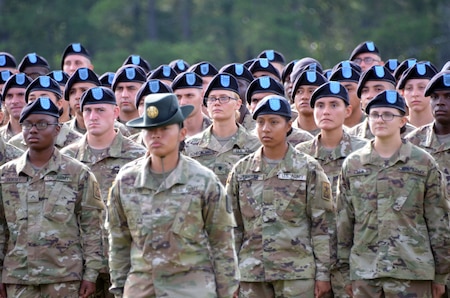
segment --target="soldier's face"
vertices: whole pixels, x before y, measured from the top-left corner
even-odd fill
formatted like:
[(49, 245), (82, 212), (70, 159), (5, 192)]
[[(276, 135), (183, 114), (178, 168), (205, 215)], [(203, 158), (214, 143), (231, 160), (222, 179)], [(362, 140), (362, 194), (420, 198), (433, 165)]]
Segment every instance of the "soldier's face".
[(136, 95), (143, 83), (137, 82), (119, 82), (114, 92), (116, 97), (117, 103), (122, 113), (133, 113), (138, 111), (136, 107), (135, 102)]
[(400, 129), (406, 124), (407, 120), (405, 116), (401, 117), (400, 111), (394, 108), (382, 107), (374, 107), (370, 109), (369, 114), (375, 114), (379, 115), (388, 114), (397, 115), (391, 120), (384, 120), (380, 117), (372, 120), (370, 116), (369, 117), (369, 123), (370, 129), (375, 138), (384, 139), (389, 139), (396, 136), (400, 137)]
[(96, 85), (92, 83), (86, 82), (80, 82), (73, 84), (71, 88), (66, 92), (69, 92), (69, 104), (71, 112), (74, 115), (79, 114), (77, 115), (82, 116), (82, 113), (80, 109), (80, 100), (83, 93), (91, 88), (96, 87)]
[(184, 140), (186, 133), (186, 128), (180, 128), (179, 124), (173, 124), (161, 127), (144, 129), (143, 133), (144, 133), (143, 139), (146, 147), (150, 153), (154, 156), (168, 158), (176, 158), (178, 155), (180, 142)]
[(378, 81), (372, 80), (374, 81), (368, 81), (366, 82), (361, 90), (361, 108), (364, 112), (368, 103), (378, 94), (383, 91), (388, 90), (395, 90), (395, 86), (392, 84), (388, 82), (384, 81)]
[(182, 106), (187, 105), (191, 105), (195, 106), (193, 112), (188, 116), (190, 117), (194, 117), (192, 116), (197, 115), (202, 112), (203, 99), (202, 94), (202, 89), (194, 88), (181, 88), (183, 89), (178, 89), (174, 91), (178, 99), (179, 105)]
[(287, 134), (291, 128), (292, 121), (287, 121), (287, 119), (279, 115), (271, 114), (265, 115), (259, 115), (256, 120), (256, 128), (259, 140), (263, 145), (264, 147), (273, 148), (278, 148), (286, 142)]
[(430, 97), (424, 97), (425, 89), (430, 79), (409, 79), (406, 83), (402, 93), (406, 101), (406, 103), (410, 111), (421, 112), (425, 110), (430, 108)]
[(442, 125), (446, 125), (446, 126), (450, 125), (450, 89), (446, 90), (435, 91), (430, 95), (431, 101), (432, 112), (434, 117), (436, 121)]
[(59, 125), (52, 125), (58, 123), (58, 120), (54, 117), (49, 115), (37, 114), (31, 114), (22, 122), (27, 122), (33, 124), (40, 122), (45, 122), (49, 124), (48, 127), (42, 130), (37, 130), (36, 126), (32, 126), (30, 130), (23, 129), (22, 131), (24, 139), (27, 145), (30, 150), (43, 150), (48, 148), (54, 146), (54, 142), (60, 130)]
[(108, 104), (91, 104), (83, 106), (83, 117), (86, 128), (89, 135), (98, 137), (103, 136), (107, 134), (114, 134), (114, 122), (117, 117), (119, 113), (119, 109), (116, 105)]
[(303, 85), (298, 88), (296, 93), (294, 97), (295, 106), (299, 114), (308, 116), (313, 115), (313, 110), (310, 106), (310, 100), (312, 93), (319, 87), (317, 86), (307, 85)]
[(74, 54), (72, 54), (65, 57), (63, 65), (63, 71), (70, 75), (70, 76), (79, 68), (85, 67), (86, 68), (93, 69), (93, 66), (88, 58), (82, 55)]
[(317, 126), (322, 130), (329, 131), (342, 130), (342, 125), (344, 124), (344, 120), (350, 115), (350, 108), (344, 104), (343, 100), (335, 97), (323, 97), (318, 99), (315, 103), (314, 108), (314, 118)]
[(353, 82), (342, 82), (341, 84), (345, 87), (348, 93), (349, 100), (350, 104), (352, 107), (352, 111), (359, 110), (360, 108), (360, 100), (357, 95), (357, 83)]

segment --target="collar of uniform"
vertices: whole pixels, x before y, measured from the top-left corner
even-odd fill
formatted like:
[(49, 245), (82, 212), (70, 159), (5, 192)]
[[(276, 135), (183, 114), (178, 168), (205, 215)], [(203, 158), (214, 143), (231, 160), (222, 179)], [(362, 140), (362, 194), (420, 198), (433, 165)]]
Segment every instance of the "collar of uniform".
[[(61, 164), (62, 164), (61, 159), (61, 154), (55, 146), (54, 151), (47, 164), (40, 170), (41, 176), (36, 178), (40, 179), (46, 175), (51, 172), (58, 172)], [(21, 172), (22, 173), (34, 178), (34, 171), (28, 160), (28, 154), (29, 150), (27, 150), (26, 153), (19, 157), (17, 161), (16, 171), (18, 176)]]
[[(150, 155), (145, 157), (145, 158), (141, 164), (139, 173), (136, 176), (134, 187), (139, 188), (145, 188), (157, 190), (162, 186), (152, 177), (150, 168), (151, 160), (151, 155)], [(178, 184), (187, 184), (189, 180), (187, 175), (190, 171), (185, 156), (179, 153), (179, 160), (177, 165), (173, 171), (166, 177), (165, 182), (166, 189), (170, 189), (173, 185)]]
[(80, 140), (83, 135), (69, 128), (69, 126), (65, 123), (64, 123), (60, 125), (60, 132), (59, 132), (55, 142), (55, 146), (58, 148), (63, 148), (67, 145), (66, 142), (69, 135), (70, 134), (79, 135), (80, 138)]
[[(403, 139), (402, 140), (402, 144), (400, 148), (389, 160), (389, 164), (391, 165), (395, 164), (400, 161), (406, 163), (411, 154), (411, 146), (413, 146), (411, 143)], [(363, 165), (372, 164), (379, 165), (379, 162), (381, 159), (378, 153), (374, 149), (373, 145), (375, 140), (371, 140), (367, 145), (363, 147), (363, 150), (369, 150), (365, 152), (368, 153), (363, 155), (361, 160)]]
[[(343, 134), (342, 138), (337, 147), (332, 150), (332, 160), (336, 160), (340, 158), (344, 158), (354, 151), (352, 147), (352, 144), (350, 135), (344, 131), (343, 130)], [(316, 149), (314, 153), (316, 158), (320, 157), (319, 151), (322, 146), (319, 147), (318, 142), (319, 138), (322, 134), (320, 132), (314, 139), (314, 144)]]
[[(286, 160), (290, 161), (294, 158), (293, 155), (298, 152), (289, 142), (288, 144), (288, 149), (283, 159), (279, 164), (277, 170), (277, 172), (289, 173), (299, 171), (294, 168), (294, 164), (291, 162), (286, 162)], [(256, 150), (254, 154), (254, 158), (252, 159), (252, 163), (249, 168), (254, 172), (261, 172), (262, 170), (262, 165), (263, 157), (262, 155), (263, 145)]]

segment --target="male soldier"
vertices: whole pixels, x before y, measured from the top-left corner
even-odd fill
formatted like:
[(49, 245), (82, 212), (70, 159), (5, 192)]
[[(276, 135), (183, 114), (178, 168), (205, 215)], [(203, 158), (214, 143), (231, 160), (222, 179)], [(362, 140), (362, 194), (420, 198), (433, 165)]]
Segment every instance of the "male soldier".
[[(4, 126), (7, 123), (9, 119), (9, 115), (6, 110), (3, 106), (2, 103), (3, 101), (1, 97), (0, 98), (0, 126)], [(6, 82), (13, 74), (10, 70), (1, 70), (0, 73), (0, 96), (2, 92), (1, 91)]]
[(187, 71), (187, 70), (190, 66), (191, 65), (182, 59), (176, 59), (168, 63), (168, 65), (178, 74)]
[[(25, 92), (25, 97), (26, 103), (30, 103), (40, 97), (44, 97), (49, 98), (58, 108), (61, 115), (62, 107), (62, 93), (59, 84), (54, 80), (47, 76), (40, 76), (30, 83)], [(82, 138), (82, 135), (78, 132), (72, 129), (66, 124), (61, 124), (59, 133), (55, 140), (55, 144), (56, 148), (60, 149)], [(8, 141), (8, 143), (12, 144), (26, 152), (27, 146), (22, 134), (17, 134)]]
[[(383, 66), (375, 65), (363, 73), (362, 74), (358, 83), (357, 92), (358, 97), (361, 99), (360, 104), (362, 110), (365, 111), (368, 104), (376, 95), (385, 90), (395, 90), (395, 79), (388, 69)], [(349, 128), (347, 132), (352, 135), (362, 138), (371, 139), (374, 137), (369, 126), (369, 119), (365, 118), (361, 123)], [(415, 129), (412, 125), (406, 123), (405, 128), (402, 129), (402, 135)]]
[(184, 139), (186, 131), (183, 127), (183, 121), (194, 108), (189, 105), (179, 107), (175, 94), (150, 94), (145, 100), (145, 112), (142, 117), (126, 123), (130, 126), (144, 129), (144, 138), (148, 151), (145, 157), (122, 168), (115, 179), (108, 201), (108, 214), (107, 227), (109, 234), (109, 261), (112, 285), (111, 292), (120, 297), (232, 297), (238, 287), (238, 272), (233, 229), (235, 225), (230, 203), (219, 180), (212, 172), (195, 161), (179, 153), (180, 142)]
[(25, 139), (29, 149), (20, 157), (3, 165), (0, 169), (0, 262), (2, 269), (2, 282), (0, 286), (1, 297), (88, 297), (95, 291), (95, 282), (103, 260), (101, 237), (101, 212), (104, 208), (97, 182), (86, 166), (60, 153), (53, 144), (60, 128), (58, 121), (59, 111), (49, 98), (38, 98), (23, 109), (20, 119)]
[(202, 78), (194, 72), (182, 72), (173, 81), (171, 85), (174, 94), (177, 96), (180, 106), (183, 106), (188, 104), (193, 106), (194, 110), (190, 114), (184, 121), (184, 126), (187, 131), (187, 138), (201, 132), (211, 125), (211, 120), (203, 111), (203, 101)]
[(379, 65), (383, 66), (384, 64), (380, 56), (379, 50), (375, 45), (373, 41), (365, 41), (356, 46), (352, 52), (350, 56), (349, 60), (354, 62), (361, 67), (362, 71), (363, 72), (369, 69), (375, 65)]
[[(117, 104), (119, 108), (119, 115), (117, 119), (120, 123), (124, 124), (133, 119), (139, 117), (139, 114), (135, 105), (136, 95), (141, 86), (145, 83), (146, 79), (145, 71), (141, 67), (134, 65), (125, 65), (117, 69), (111, 88), (115, 94)], [(131, 134), (139, 133), (139, 130), (131, 128), (128, 128)]]
[[(281, 83), (283, 84), (284, 90), (284, 96), (291, 104), (291, 106), (293, 102), (292, 93), (293, 81), (291, 81), (291, 77), (290, 76), (293, 70), (293, 68), (297, 60), (292, 60), (294, 61), (289, 62), (283, 69), (281, 73)], [(292, 111), (292, 106), (291, 108), (291, 113)]]
[(280, 72), (270, 63), (268, 59), (264, 58), (258, 58), (260, 59), (255, 59), (252, 64), (248, 67), (249, 70), (252, 74), (254, 78), (258, 78), (263, 76), (267, 76), (271, 77), (279, 82), (281, 81), (281, 79)]
[(218, 74), (218, 71), (216, 67), (209, 62), (208, 61), (204, 61), (192, 65), (188, 68), (187, 72), (193, 72), (197, 74), (202, 80), (202, 95), (205, 92), (207, 87), (211, 81), (214, 76)]
[(233, 208), (237, 223), (236, 240), (241, 277), (239, 297), (253, 298), (260, 297), (321, 297), (330, 291), (330, 247), (331, 243), (328, 228), (332, 225), (329, 221), (333, 211), (330, 184), (320, 165), (311, 157), (294, 149), (287, 141), (287, 135), (291, 128), (290, 104), (284, 97), (269, 95), (258, 104), (253, 114), (259, 139), (263, 145), (257, 151), (245, 157), (235, 164), (226, 183), (227, 194), (232, 200)]
[[(58, 82), (59, 86), (60, 86), (61, 92), (63, 95), (65, 88), (65, 86), (69, 78), (69, 76), (66, 72), (59, 70), (55, 70), (51, 72), (46, 75), (50, 77), (53, 79)], [(60, 124), (68, 121), (71, 119), (69, 102), (65, 100), (61, 100), (61, 109), (60, 107), (61, 114), (59, 120)]]
[(114, 80), (115, 73), (113, 72), (106, 72), (99, 76), (99, 80), (102, 86), (106, 87), (111, 88), (113, 80)]
[(282, 53), (279, 52), (271, 49), (267, 50), (264, 50), (257, 56), (258, 60), (260, 58), (265, 58), (269, 60), (269, 61), (278, 71), (281, 74), (285, 65), (285, 59)]
[[(94, 87), (84, 92), (80, 101), (80, 106), (87, 129), (87, 133), (83, 136), (81, 140), (68, 146), (60, 152), (74, 158), (88, 166), (95, 176), (100, 186), (101, 192), (105, 205), (109, 190), (115, 177), (122, 166), (144, 155), (146, 151), (144, 147), (137, 144), (123, 136), (120, 131), (114, 128), (114, 120), (118, 117), (119, 109), (116, 103), (114, 94), (109, 88), (103, 87)], [(106, 265), (99, 275), (96, 286), (97, 290), (96, 297), (112, 297), (109, 293), (110, 280)], [(103, 230), (104, 248), (104, 253), (107, 257), (108, 249), (107, 245), (108, 240), (107, 235), (107, 231)], [(104, 220), (107, 214), (103, 214)]]
[(242, 102), (238, 94), (239, 90), (237, 81), (231, 74), (223, 73), (215, 76), (206, 89), (204, 102), (212, 119), (212, 125), (207, 128), (202, 132), (187, 139), (184, 153), (200, 162), (200, 163), (213, 171), (224, 185), (231, 169), (236, 162), (243, 157), (255, 151), (260, 145), (258, 139), (239, 124), (237, 122), (236, 115)]
[(61, 62), (61, 70), (65, 71), (70, 77), (74, 74), (77, 69), (82, 68), (87, 68), (94, 71), (94, 67), (91, 61), (91, 56), (87, 49), (79, 43), (72, 43), (67, 46), (64, 51), (62, 55)]
[(13, 73), (18, 73), (17, 67), (17, 63), (15, 57), (9, 53), (5, 52), (0, 52), (0, 71), (7, 70), (11, 71)]
[[(365, 145), (367, 140), (348, 135), (343, 129), (343, 125), (345, 120), (351, 112), (351, 108), (348, 94), (346, 88), (338, 82), (334, 81), (329, 81), (315, 90), (311, 97), (310, 105), (314, 110), (314, 117), (317, 125), (321, 130), (319, 134), (312, 140), (301, 143), (295, 146), (296, 149), (313, 157), (318, 161), (324, 170), (331, 184), (333, 198), (335, 198), (336, 194), (338, 176), (341, 170), (342, 163), (349, 154)], [(331, 280), (334, 297), (348, 297), (344, 289), (344, 282), (338, 270), (333, 267), (331, 271)], [(335, 239), (335, 233), (336, 231), (334, 213), (331, 219), (329, 228), (331, 239)], [(332, 244), (332, 254), (333, 260), (336, 260), (336, 243)], [(335, 208), (335, 201), (333, 203)]]
[(30, 53), (23, 57), (23, 58), (18, 67), (19, 72), (24, 73), (32, 79), (34, 79), (40, 76), (46, 75), (50, 70), (50, 68), (49, 64), (45, 58), (35, 53)]
[(320, 72), (312, 70), (306, 70), (300, 74), (294, 82), (292, 92), (292, 97), (294, 100), (295, 106), (298, 113), (298, 117), (293, 121), (293, 127), (302, 129), (312, 134), (313, 135), (317, 135), (320, 131), (315, 122), (314, 117), (313, 110), (310, 105), (310, 99), (312, 94), (320, 85), (324, 84), (327, 80)]
[(31, 82), (31, 79), (23, 73), (19, 73), (10, 77), (4, 85), (2, 90), (3, 104), (6, 112), (9, 116), (8, 123), (0, 128), (0, 135), (6, 142), (15, 135), (21, 132), (21, 127), (19, 121), (21, 112), (23, 108), (26, 104), (25, 99), (25, 91), (27, 87)]
[(449, 205), (441, 173), (436, 162), (428, 153), (401, 138), (400, 131), (407, 121), (405, 100), (394, 90), (387, 90), (378, 94), (366, 107), (371, 130), (375, 137), (365, 146), (349, 155), (344, 162), (338, 182), (337, 214), (338, 264), (344, 277), (347, 293), (356, 297), (441, 297), (445, 290), (445, 286), (450, 270), (450, 238)]
[(147, 75), (151, 72), (151, 67), (150, 63), (139, 55), (129, 55), (125, 60), (122, 65), (122, 66), (132, 64), (130, 65), (135, 65), (140, 67), (144, 70)]

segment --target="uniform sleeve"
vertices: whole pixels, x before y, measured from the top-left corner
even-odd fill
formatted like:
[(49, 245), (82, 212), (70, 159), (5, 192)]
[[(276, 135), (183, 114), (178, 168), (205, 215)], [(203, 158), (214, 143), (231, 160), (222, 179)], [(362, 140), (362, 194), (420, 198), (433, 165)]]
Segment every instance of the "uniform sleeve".
[(333, 242), (329, 232), (329, 228), (334, 220), (331, 187), (329, 181), (322, 168), (316, 161), (310, 163), (308, 187), (308, 211), (311, 223), (311, 236), (316, 266), (316, 280), (321, 281), (330, 281), (330, 270), (332, 263), (331, 257), (332, 251), (331, 246)]
[(96, 281), (99, 271), (103, 267), (104, 261), (102, 242), (102, 236), (101, 232), (102, 222), (101, 212), (105, 207), (101, 198), (99, 186), (93, 174), (87, 171), (81, 176), (83, 191), (82, 190), (83, 197), (81, 203), (81, 208), (79, 216), (83, 250), (84, 266), (83, 280), (94, 282)]
[(235, 239), (235, 243), (236, 251), (239, 252), (242, 242), (244, 230), (242, 217), (239, 205), (239, 192), (237, 180), (237, 174), (236, 167), (233, 167), (232, 171), (231, 171), (227, 180), (226, 187), (226, 193), (228, 198), (231, 202), (233, 213), (235, 220), (236, 224), (236, 228), (234, 229)]
[(430, 242), (434, 257), (435, 265), (435, 283), (445, 284), (447, 278), (450, 271), (450, 241), (449, 202), (444, 184), (442, 173), (436, 168), (432, 168), (427, 178), (424, 202), (425, 217), (429, 233)]
[(336, 212), (337, 230), (337, 260), (338, 258), (337, 266), (343, 277), (346, 285), (351, 283), (350, 278), (350, 270), (349, 261), (350, 253), (353, 243), (354, 231), (353, 233), (354, 219), (354, 212), (349, 192), (349, 184), (345, 174), (345, 163), (344, 161), (343, 169), (339, 175), (337, 189), (337, 208)]
[(6, 221), (5, 216), (3, 204), (3, 197), (2, 193), (1, 184), (0, 185), (0, 284), (2, 279), (3, 265), (3, 264), (5, 256), (6, 245), (8, 240), (8, 230)]
[(106, 228), (108, 232), (109, 248), (109, 264), (112, 287), (110, 288), (110, 292), (116, 295), (121, 295), (131, 266), (130, 253), (132, 240), (127, 221), (122, 205), (120, 194), (120, 189), (121, 185), (120, 180), (116, 179), (111, 187), (108, 199), (107, 208)]
[(238, 287), (239, 274), (237, 256), (235, 246), (234, 232), (235, 224), (231, 205), (230, 198), (226, 196), (224, 187), (220, 183), (218, 179), (213, 179), (206, 190), (206, 201), (204, 213), (205, 225), (211, 247), (211, 257), (213, 261), (216, 278), (218, 297), (231, 297)]

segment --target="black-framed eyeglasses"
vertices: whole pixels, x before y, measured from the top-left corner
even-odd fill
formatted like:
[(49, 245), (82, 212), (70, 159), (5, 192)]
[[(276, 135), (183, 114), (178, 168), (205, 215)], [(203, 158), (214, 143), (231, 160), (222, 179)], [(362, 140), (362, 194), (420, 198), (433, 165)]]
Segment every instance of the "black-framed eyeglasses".
[(44, 130), (50, 125), (59, 125), (59, 123), (55, 123), (39, 122), (32, 124), (34, 123), (27, 122), (23, 122), (20, 124), (23, 130), (31, 130), (33, 126), (35, 126), (37, 130)]
[(219, 103), (223, 104), (227, 103), (231, 100), (237, 100), (237, 98), (235, 98), (228, 96), (221, 96), (219, 97), (207, 97), (206, 100), (207, 103), (214, 103), (215, 101), (219, 101)]
[(361, 64), (363, 60), (365, 64), (371, 64), (375, 62), (380, 62), (380, 60), (375, 59), (371, 57), (366, 57), (362, 59), (361, 58), (357, 58), (352, 61), (359, 65), (360, 64)]
[(390, 113), (384, 113), (380, 114), (376, 113), (370, 113), (368, 116), (370, 120), (374, 121), (380, 118), (384, 121), (391, 121), (395, 118), (393, 117), (403, 117), (403, 115), (398, 115)]

